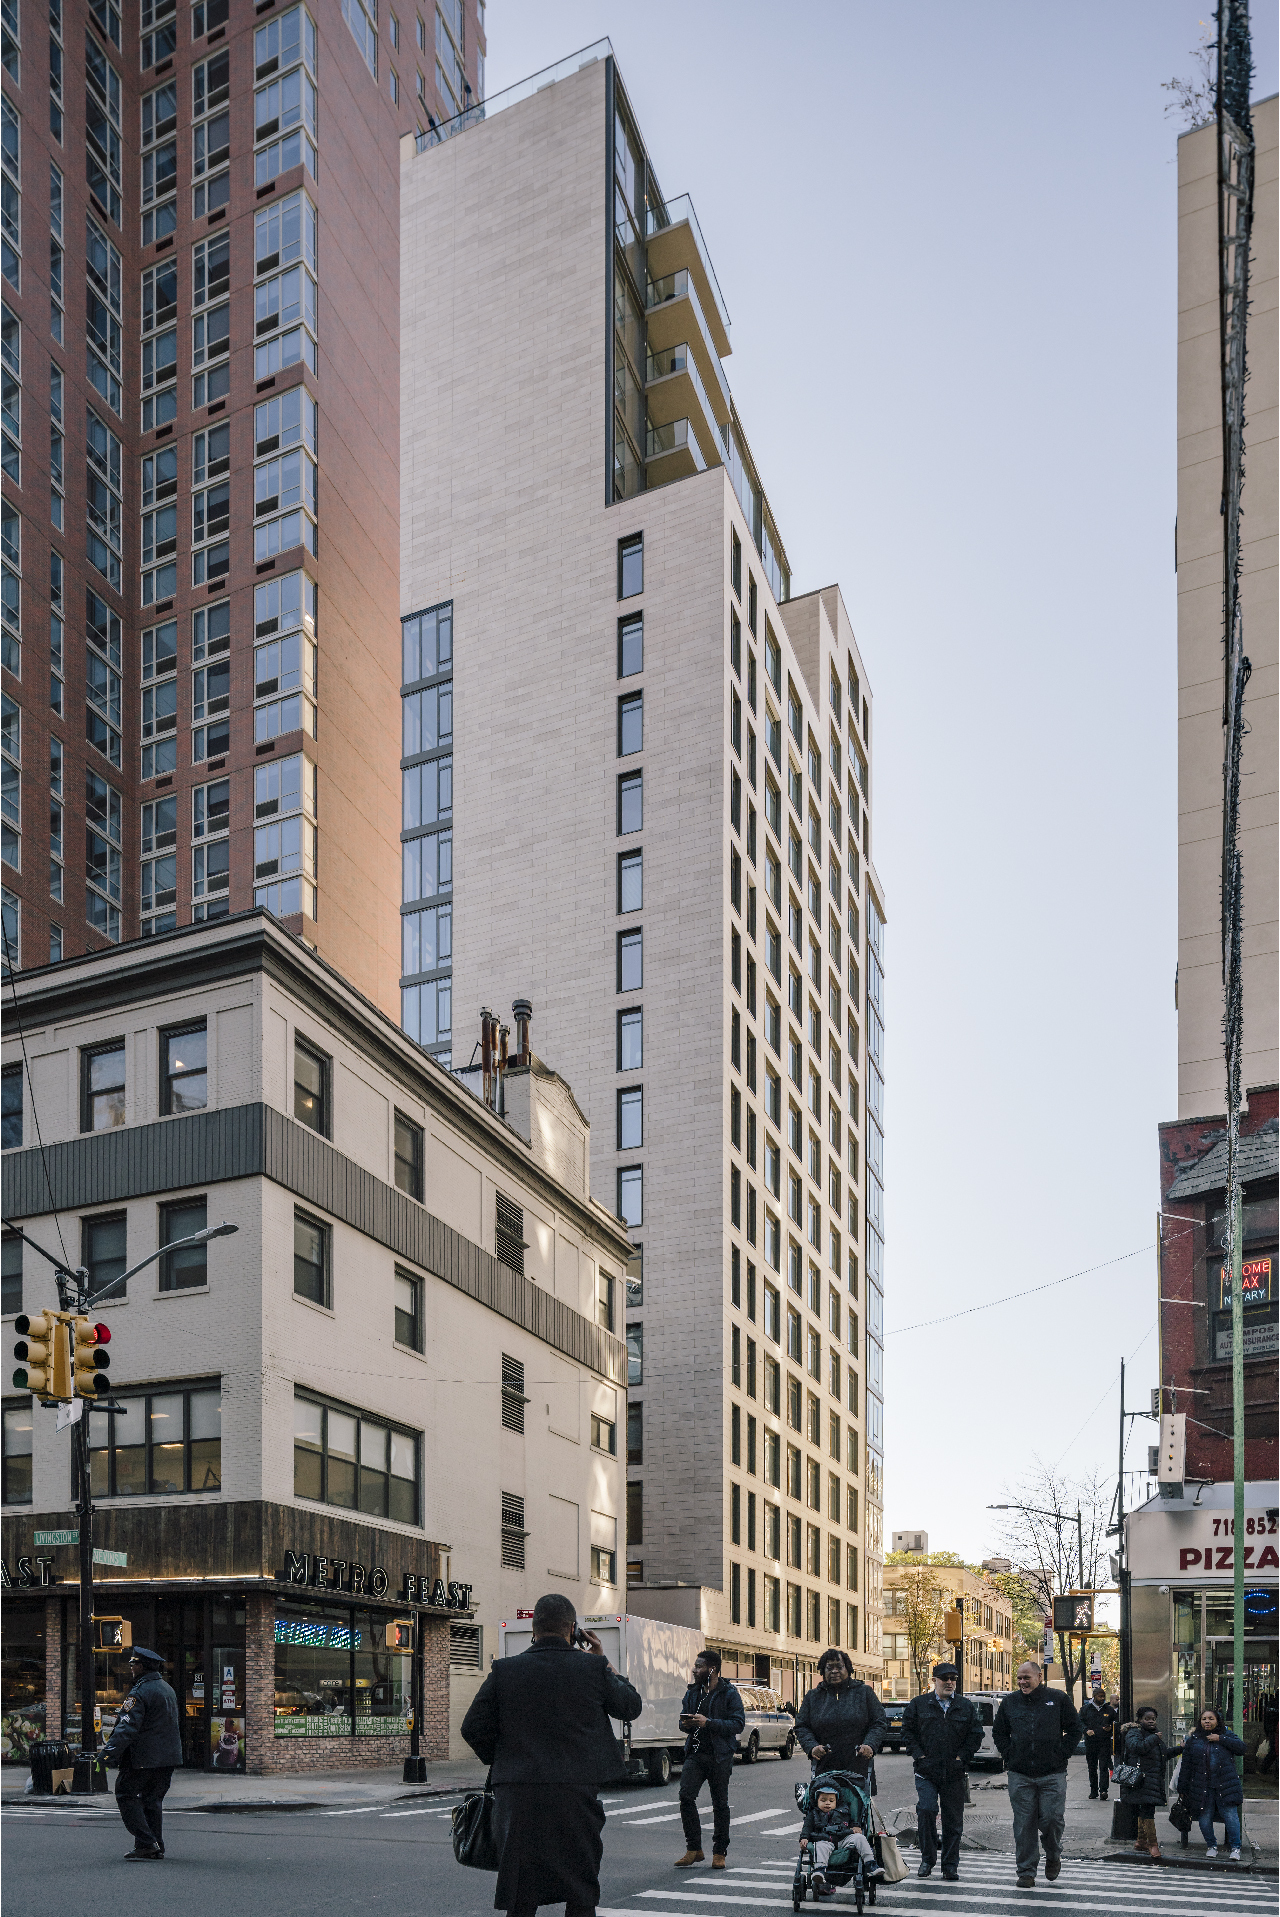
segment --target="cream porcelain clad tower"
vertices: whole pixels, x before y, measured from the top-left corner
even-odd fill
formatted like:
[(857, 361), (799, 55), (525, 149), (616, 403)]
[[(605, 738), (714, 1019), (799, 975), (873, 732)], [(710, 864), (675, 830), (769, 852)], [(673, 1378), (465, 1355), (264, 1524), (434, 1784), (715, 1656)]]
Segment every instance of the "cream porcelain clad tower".
[[(439, 929), (434, 983), (405, 985), (405, 1023), (458, 1068), (468, 1065), (481, 1011), (517, 991), (533, 1003), (536, 1045), (561, 1064), (592, 1124), (592, 1194), (627, 1218), (634, 1249), (624, 1320), (629, 1352), (628, 1607), (702, 1626), (743, 1676), (803, 1690), (818, 1652), (834, 1640), (878, 1678), (882, 1491), (882, 986), (884, 899), (871, 860), (871, 689), (838, 587), (792, 598), (785, 551), (729, 392), (729, 316), (691, 202), (664, 198), (606, 41), (402, 150), (402, 616), (451, 614), (450, 805), (429, 828), (449, 845), (451, 1005)], [(425, 948), (406, 932), (406, 979), (426, 977)], [(406, 789), (426, 739), (406, 730)]]

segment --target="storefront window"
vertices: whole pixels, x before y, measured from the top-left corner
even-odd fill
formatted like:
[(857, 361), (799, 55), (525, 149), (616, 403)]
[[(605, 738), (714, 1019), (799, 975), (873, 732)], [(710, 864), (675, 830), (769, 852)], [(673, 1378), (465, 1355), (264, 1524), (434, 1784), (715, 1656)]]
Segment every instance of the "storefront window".
[(350, 1609), (281, 1607), (277, 1609), (275, 1625), (275, 1735), (280, 1736), (319, 1736), (353, 1734), (351, 1706), (353, 1629)]
[(1174, 1635), (1175, 1669), (1173, 1734), (1177, 1740), (1183, 1739), (1197, 1720), (1199, 1714), (1198, 1683), (1200, 1633), (1200, 1599), (1196, 1592), (1177, 1592), (1174, 1597)]
[(10, 1602), (6, 1603), (0, 1673), (0, 1760), (5, 1764), (28, 1763), (30, 1743), (45, 1736), (46, 1651), (43, 1601), (37, 1607)]
[(355, 1727), (357, 1735), (401, 1735), (409, 1732), (409, 1715), (412, 1709), (411, 1656), (385, 1649), (386, 1616), (366, 1611), (355, 1611)]

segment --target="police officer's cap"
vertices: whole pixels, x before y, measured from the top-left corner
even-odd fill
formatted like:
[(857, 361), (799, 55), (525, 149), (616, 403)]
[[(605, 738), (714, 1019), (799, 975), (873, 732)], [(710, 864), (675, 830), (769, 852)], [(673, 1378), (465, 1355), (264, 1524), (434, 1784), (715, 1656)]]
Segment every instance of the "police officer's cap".
[(956, 1665), (949, 1663), (939, 1663), (934, 1666), (932, 1675), (936, 1678), (946, 1679), (958, 1679), (958, 1671)]
[(161, 1654), (150, 1648), (137, 1645), (132, 1645), (128, 1654), (130, 1661), (139, 1661), (153, 1668), (162, 1668), (166, 1660)]

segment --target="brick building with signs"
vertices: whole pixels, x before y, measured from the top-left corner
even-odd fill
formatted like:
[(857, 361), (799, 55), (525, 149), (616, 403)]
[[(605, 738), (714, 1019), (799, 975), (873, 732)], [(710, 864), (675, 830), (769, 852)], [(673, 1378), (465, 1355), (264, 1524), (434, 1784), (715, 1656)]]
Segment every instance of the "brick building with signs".
[[(95, 1616), (120, 1616), (163, 1654), (180, 1701), (186, 1764), (260, 1772), (388, 1763), (407, 1751), (411, 1659), (386, 1645), (389, 1622), (417, 1619), (425, 1660), (424, 1752), (444, 1757), (498, 1641), (497, 1624), (553, 1586), (585, 1614), (621, 1608), (625, 1511), (626, 1354), (620, 1328), (628, 1235), (588, 1194), (589, 1132), (567, 1086), (529, 1051), (503, 1077), (504, 1116), (442, 1069), (295, 937), (261, 910), (24, 973), (15, 984), (30, 1072), (12, 1019), (5, 1039), (4, 1340), (10, 1358), (15, 1314), (55, 1304), (51, 1266), (11, 1230), (89, 1270), (95, 1290), (168, 1244), (224, 1220), (236, 1233), (161, 1257), (95, 1309), (109, 1327), (114, 1411), (89, 1415), (95, 1515)], [(7, 1392), (3, 1406), (4, 1756), (19, 1762), (32, 1736), (79, 1731), (78, 1564), (69, 1436), (30, 1395)], [(97, 1702), (107, 1731), (128, 1681), (123, 1656), (100, 1654)]]

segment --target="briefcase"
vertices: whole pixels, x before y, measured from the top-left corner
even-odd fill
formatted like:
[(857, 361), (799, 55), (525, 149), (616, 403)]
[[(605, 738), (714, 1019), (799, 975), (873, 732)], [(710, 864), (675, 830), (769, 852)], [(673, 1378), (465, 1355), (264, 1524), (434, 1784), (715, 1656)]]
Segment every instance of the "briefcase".
[(456, 1860), (466, 1867), (495, 1872), (499, 1869), (499, 1852), (493, 1829), (494, 1796), (490, 1786), (491, 1770), (482, 1790), (469, 1792), (454, 1809), (451, 1816), (453, 1848)]

